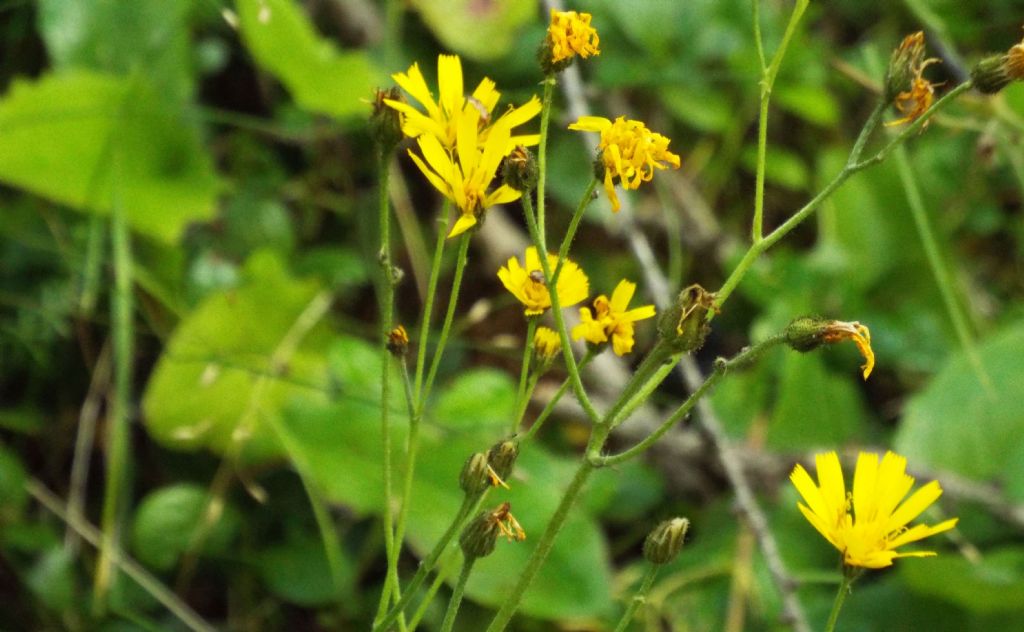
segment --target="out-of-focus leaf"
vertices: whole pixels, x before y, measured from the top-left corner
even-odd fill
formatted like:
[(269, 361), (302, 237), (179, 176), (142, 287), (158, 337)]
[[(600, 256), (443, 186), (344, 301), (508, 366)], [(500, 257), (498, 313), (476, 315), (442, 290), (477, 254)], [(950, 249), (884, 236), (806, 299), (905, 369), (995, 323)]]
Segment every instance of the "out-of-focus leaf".
[(285, 405), (295, 400), (324, 404), (330, 383), (323, 346), (326, 330), (317, 324), (299, 340), (289, 340), (297, 321), (312, 303), (323, 299), (315, 282), (296, 280), (288, 275), (275, 255), (263, 251), (249, 258), (239, 289), (211, 295), (183, 320), (172, 336), (149, 381), (143, 399), (144, 420), (149, 431), (161, 444), (180, 449), (206, 448), (223, 453), (236, 441), (244, 441), (244, 455), (256, 460), (281, 454), (274, 428)]
[(152, 85), (159, 86), (162, 94), (177, 99), (185, 99), (192, 91), (192, 65), (186, 19), (191, 2), (183, 0), (94, 0), (90, 2), (78, 2), (63, 0), (40, 0), (39, 5), (39, 29), (56, 68), (83, 68), (127, 76), (131, 71), (144, 71)]
[(831, 127), (838, 123), (840, 109), (838, 104), (831, 94), (825, 90), (823, 86), (806, 84), (777, 84), (773, 89), (771, 102), (807, 121), (823, 127)]
[(917, 467), (939, 470), (950, 470), (972, 478), (1002, 480), (1013, 460), (1021, 455), (1020, 447), (1024, 440), (1024, 343), (1024, 323), (1018, 323), (992, 336), (979, 345), (978, 354), (991, 383), (987, 387), (962, 352), (954, 353), (927, 387), (914, 395), (907, 403), (906, 412), (895, 441), (896, 449)]
[[(187, 550), (190, 543), (205, 519), (204, 512), (208, 499), (207, 491), (198, 485), (190, 484), (179, 484), (158, 489), (148, 495), (141, 503), (133, 518), (131, 535), (132, 550), (140, 561), (158, 570), (165, 571), (172, 569), (181, 554)], [(232, 506), (224, 506), (214, 525), (208, 529), (203, 549), (204, 553), (219, 553), (226, 549), (237, 531), (239, 523), (239, 516)]]
[(74, 561), (65, 547), (57, 545), (44, 552), (36, 561), (27, 574), (26, 583), (38, 600), (49, 608), (59, 612), (71, 608), (75, 602), (76, 582), (74, 574)]
[(864, 415), (862, 402), (853, 385), (860, 377), (855, 366), (851, 366), (849, 377), (839, 377), (831, 374), (825, 367), (820, 355), (790, 352), (784, 358), (778, 399), (768, 431), (768, 444), (779, 449), (794, 450), (840, 444), (862, 428)]
[[(286, 542), (260, 552), (257, 558), (257, 566), (261, 579), (273, 593), (288, 602), (307, 607), (322, 606), (336, 601), (339, 597), (329, 565), (324, 553), (323, 542), (315, 535), (294, 535)], [(339, 569), (344, 573), (340, 580), (344, 583), (337, 588), (344, 591), (349, 590), (354, 577), (354, 563), (346, 559)]]
[(480, 428), (495, 429), (508, 428), (514, 414), (515, 402), (514, 394), (509, 388), (509, 378), (506, 373), (495, 369), (482, 369), (463, 373), (447, 386), (439, 398), (434, 410), (434, 419), (443, 420), (448, 428)]
[[(793, 190), (802, 190), (807, 188), (809, 181), (809, 170), (801, 157), (787, 149), (769, 145), (766, 150), (766, 156), (765, 179), (770, 183)], [(757, 146), (749, 145), (742, 150), (741, 163), (751, 172), (756, 171), (757, 157)]]
[(661, 92), (662, 102), (675, 116), (696, 129), (703, 132), (723, 133), (736, 124), (735, 106), (725, 94), (704, 88), (693, 89), (689, 86), (667, 86)]
[(45, 76), (36, 82), (17, 81), (0, 104), (0, 180), (83, 212), (108, 214), (115, 200), (119, 201), (132, 228), (163, 241), (174, 241), (189, 222), (212, 218), (219, 184), (193, 126), (177, 111), (172, 110), (139, 78), (131, 79), (80, 71)]
[(0, 443), (0, 524), (11, 522), (19, 516), (23, 510), (27, 501), (27, 494), (24, 485), (27, 480), (27, 475), (23, 465), (17, 455), (4, 445)]
[[(498, 2), (480, 2), (476, 0), (411, 0), (412, 6), (419, 11), (423, 20), (444, 44), (448, 48), (467, 57), (482, 61), (493, 60), (504, 56), (514, 45), (523, 43), (517, 40), (517, 33), (523, 25), (533, 17), (536, 10), (536, 4), (527, 0), (506, 0)], [(540, 46), (539, 41), (529, 46), (536, 48)]]
[(240, 32), (247, 47), (259, 65), (272, 74), (286, 86), (297, 103), (306, 109), (340, 118), (366, 115), (368, 111), (366, 102), (371, 96), (375, 81), (373, 69), (365, 52), (341, 52), (329, 41), (319, 36), (307, 17), (301, 12), (300, 5), (289, 0), (239, 0), (236, 5), (239, 16)]
[(987, 551), (977, 563), (955, 554), (941, 555), (937, 557), (900, 565), (900, 574), (912, 589), (923, 594), (941, 598), (973, 611), (986, 612), (1011, 611), (1024, 611), (1024, 548), (1004, 548)]

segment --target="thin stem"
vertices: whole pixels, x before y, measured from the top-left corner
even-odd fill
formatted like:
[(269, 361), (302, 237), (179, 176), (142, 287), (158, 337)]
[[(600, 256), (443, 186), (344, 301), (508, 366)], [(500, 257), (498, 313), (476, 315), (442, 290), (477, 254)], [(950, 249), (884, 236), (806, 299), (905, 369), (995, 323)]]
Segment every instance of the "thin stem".
[(630, 405), (642, 395), (647, 396), (663, 381), (668, 373), (663, 370), (667, 363), (670, 371), (676, 360), (672, 361), (672, 355), (667, 344), (660, 340), (645, 357), (615, 402), (605, 415), (604, 422), (614, 427), (624, 418), (624, 411), (629, 406), (631, 411), (636, 407)]
[(131, 398), (131, 379), (133, 371), (132, 276), (132, 257), (129, 232), (121, 198), (115, 193), (111, 222), (111, 241), (114, 264), (114, 285), (111, 301), (114, 372), (114, 389), (107, 443), (107, 467), (101, 523), (103, 536), (94, 584), (94, 608), (98, 613), (104, 611), (107, 592), (113, 580), (112, 551), (118, 544), (120, 527), (118, 517), (127, 488), (128, 447)]
[(409, 621), (409, 631), (413, 632), (418, 626), (437, 593), (449, 575), (456, 551), (452, 550), (440, 564), (441, 567), (436, 575), (434, 580), (428, 588), (424, 597)]
[(461, 571), (451, 597), (449, 603), (441, 628), (441, 632), (451, 632), (463, 597), (464, 591), (476, 559), (475, 557), (468, 557), (464, 559)]
[(549, 74), (543, 81), (543, 88), (541, 117), (539, 134), (538, 153), (537, 212), (538, 236), (536, 240), (539, 253), (546, 253), (545, 193), (546, 189), (546, 151), (549, 123), (553, 93), (553, 89), (557, 81), (554, 74)]
[[(583, 386), (577, 363), (574, 356), (563, 314), (561, 312), (560, 300), (557, 291), (549, 291), (551, 302), (551, 310), (556, 323), (556, 329), (559, 334), (566, 366), (574, 392), (581, 406), (593, 423), (597, 423), (601, 417), (590, 401)], [(539, 253), (543, 253), (539, 257), (545, 279), (553, 278), (548, 258), (544, 254), (543, 245), (540, 239), (536, 222), (533, 218), (532, 203), (529, 196), (523, 196), (522, 200), (529, 230)]]
[(763, 44), (763, 39), (761, 31), (760, 16), (760, 0), (752, 0), (752, 19), (755, 42), (757, 52), (759, 61), (759, 67), (765, 71), (767, 64)]
[[(190, 629), (196, 632), (215, 632), (215, 628), (204, 620), (155, 577), (140, 565), (126, 555), (116, 543), (109, 551), (111, 561), (129, 577)], [(94, 547), (100, 548), (105, 536), (92, 525), (80, 517), (68, 512), (59, 498), (37, 480), (31, 479), (24, 484), (28, 492), (44, 507), (73, 529), (81, 538)]]
[(446, 200), (443, 205), (438, 231), (421, 322), (419, 338), (416, 342), (418, 347), (414, 391), (417, 403), (419, 402), (423, 381), (430, 322), (432, 317), (433, 305), (440, 273), (442, 258), (446, 243), (446, 238), (442, 223), (447, 219), (450, 203)]
[(960, 303), (955, 294), (953, 278), (942, 258), (936, 237), (931, 227), (925, 205), (905, 147), (899, 147), (896, 152), (895, 161), (917, 232), (925, 252), (928, 263), (961, 346), (980, 382), (990, 394), (994, 393), (994, 387), (977, 351), (976, 344), (970, 331)]
[(639, 607), (646, 601), (646, 596), (653, 584), (661, 566), (656, 564), (651, 564), (646, 572), (640, 585), (615, 629), (615, 632), (625, 632)]
[(844, 568), (844, 572), (825, 628), (825, 632), (833, 632), (841, 609), (847, 596), (851, 591), (852, 585), (858, 575), (848, 572)]
[(560, 276), (564, 263), (567, 259), (569, 250), (585, 211), (590, 202), (593, 200), (593, 193), (599, 181), (593, 178), (588, 185), (571, 219), (565, 235), (558, 251), (558, 261), (549, 285), (557, 288), (557, 282)]
[(468, 249), (472, 233), (464, 233), (461, 238), (447, 310), (428, 374), (422, 390), (419, 394), (417, 412), (422, 415), (440, 364), (441, 359), (446, 345), (454, 317), (463, 276), (468, 257)]
[(719, 359), (715, 364), (714, 370), (696, 390), (652, 433), (635, 445), (621, 453), (592, 459), (594, 465), (600, 467), (619, 464), (640, 455), (652, 446), (677, 423), (686, 418), (697, 403), (731, 370), (749, 365), (761, 357), (766, 351), (783, 342), (785, 338), (780, 333), (745, 349), (729, 360)]
[[(527, 317), (527, 332), (525, 340), (516, 399), (516, 413), (513, 418), (513, 422), (510, 433), (515, 434), (518, 430), (519, 425), (526, 408), (526, 403), (529, 397), (526, 393), (531, 359), (533, 354), (533, 342), (536, 330), (538, 318), (534, 317)], [(536, 385), (536, 377), (532, 382)]]
[(373, 632), (383, 632), (388, 629), (404, 611), (415, 594), (448, 546), (460, 529), (467, 516), (474, 512), (482, 501), (484, 494), (474, 496), (466, 496), (448, 528), (435, 545), (432, 551), (422, 560), (416, 573), (403, 592), (401, 597), (380, 621), (373, 626)]
[[(520, 605), (523, 596), (553, 548), (554, 542), (564, 523), (572, 506), (582, 491), (595, 467), (585, 458), (580, 463), (573, 479), (564, 493), (559, 505), (547, 526), (515, 586), (507, 597), (487, 629), (487, 632), (501, 632), (505, 628)], [(607, 434), (594, 431), (591, 436), (591, 443), (597, 436), (602, 444)]]
[(421, 415), (416, 412), (414, 405), (411, 379), (405, 359), (403, 357), (399, 363), (408, 410), (409, 422), (409, 429), (403, 466), (403, 482), (401, 502), (395, 533), (395, 539), (400, 545), (404, 540), (407, 524), (408, 514), (411, 503), (412, 489), (419, 446), (419, 438), (421, 423)]
[(98, 295), (103, 261), (105, 223), (104, 218), (98, 215), (92, 215), (89, 220), (89, 230), (82, 276), (82, 288), (79, 300), (79, 310), (82, 316), (87, 318), (92, 316)]
[[(546, 406), (534, 421), (530, 428), (522, 435), (521, 442), (527, 441), (534, 437), (553, 412), (555, 407), (565, 393), (570, 387), (570, 379), (566, 378), (559, 387)], [(586, 353), (579, 363), (577, 367), (581, 370), (597, 355), (590, 348)]]

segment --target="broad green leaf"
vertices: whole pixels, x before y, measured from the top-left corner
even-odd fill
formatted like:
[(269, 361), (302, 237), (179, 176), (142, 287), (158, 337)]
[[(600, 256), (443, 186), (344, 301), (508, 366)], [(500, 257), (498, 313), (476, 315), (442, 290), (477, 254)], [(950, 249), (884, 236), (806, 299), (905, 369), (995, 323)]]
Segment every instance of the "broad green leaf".
[[(949, 470), (978, 479), (1006, 480), (1008, 468), (1021, 456), (1020, 446), (1024, 441), (1024, 342), (1024, 322), (1019, 322), (985, 340), (978, 348), (978, 355), (991, 384), (986, 386), (961, 352), (953, 354), (928, 385), (909, 400), (895, 443), (896, 449), (916, 467), (938, 470)], [(1017, 493), (1023, 492), (1017, 484), (1011, 488)]]
[(954, 553), (942, 554), (935, 558), (900, 564), (900, 574), (914, 591), (953, 602), (969, 610), (984, 612), (1013, 611), (1024, 611), (1024, 548), (1003, 548), (987, 551), (982, 557), (981, 561), (976, 563)]
[(211, 295), (180, 323), (167, 345), (148, 384), (143, 399), (144, 420), (150, 433), (163, 444), (180, 449), (207, 448), (222, 453), (244, 446), (244, 455), (257, 460), (282, 454), (274, 429), (285, 405), (294, 401), (325, 404), (330, 383), (323, 345), (326, 332), (320, 324), (298, 322), (311, 317), (307, 311), (324, 299), (315, 282), (297, 280), (289, 276), (274, 255), (263, 251), (250, 258), (244, 270), (240, 288)]
[[(766, 150), (765, 180), (771, 183), (792, 190), (803, 190), (807, 188), (810, 176), (808, 168), (803, 159), (797, 154), (789, 150), (776, 146), (769, 145)], [(752, 173), (756, 171), (757, 159), (757, 146), (752, 144), (745, 147), (741, 156), (741, 163)]]
[(175, 241), (188, 223), (212, 218), (219, 186), (210, 161), (201, 146), (197, 132), (180, 111), (170, 109), (159, 94), (152, 92), (142, 78), (123, 78), (83, 71), (77, 71), (45, 76), (37, 81), (16, 81), (0, 104), (0, 180), (83, 212), (108, 214), (116, 200), (122, 205), (129, 223), (135, 230), (166, 242)]
[(206, 529), (204, 545), (202, 551), (206, 553), (218, 553), (224, 551), (230, 543), (238, 529), (240, 516), (232, 506), (221, 506), (220, 513), (210, 527), (201, 526), (207, 520), (204, 514), (208, 500), (208, 490), (193, 484), (178, 484), (154, 490), (144, 498), (132, 519), (131, 534), (132, 551), (139, 560), (157, 570), (167, 571), (173, 568), (181, 554), (185, 552), (200, 528)]
[(853, 436), (862, 428), (864, 415), (863, 404), (854, 386), (860, 378), (856, 365), (852, 365), (847, 376), (832, 375), (826, 368), (819, 352), (804, 354), (790, 351), (784, 358), (781, 372), (778, 398), (768, 430), (768, 445), (787, 450), (835, 445)]
[(70, 553), (65, 547), (57, 545), (42, 553), (27, 573), (24, 581), (39, 602), (51, 609), (57, 611), (63, 611), (71, 608), (75, 604), (76, 581), (74, 569), (75, 563)]
[(187, 0), (94, 0), (88, 3), (63, 0), (40, 0), (39, 5), (39, 29), (55, 67), (59, 69), (82, 68), (126, 76), (133, 71), (143, 71), (152, 84), (160, 87), (162, 93), (176, 99), (187, 98), (192, 90), (192, 64), (186, 20), (188, 10), (192, 3)]
[[(338, 597), (329, 565), (324, 553), (322, 541), (316, 534), (302, 535), (294, 534), (284, 543), (261, 551), (257, 557), (257, 566), (261, 579), (273, 593), (288, 602), (307, 607), (323, 606), (337, 601)], [(355, 566), (353, 561), (347, 559), (340, 569), (345, 573), (341, 579), (344, 583), (340, 588), (347, 592), (354, 578)]]
[(371, 96), (375, 81), (374, 71), (365, 52), (341, 52), (329, 41), (319, 36), (310, 21), (302, 12), (299, 4), (288, 0), (238, 0), (237, 5), (241, 36), (259, 66), (272, 74), (286, 86), (297, 103), (308, 110), (341, 118), (367, 115), (368, 110), (366, 102)]
[[(479, 61), (495, 60), (505, 55), (515, 45), (523, 45), (517, 38), (519, 29), (535, 15), (536, 5), (528, 0), (508, 0), (482, 3), (475, 0), (411, 0), (411, 5), (420, 13), (423, 20), (448, 49)], [(539, 41), (528, 45), (533, 49), (540, 45)]]
[(771, 102), (807, 121), (823, 127), (830, 128), (838, 123), (840, 108), (835, 98), (822, 85), (804, 84), (786, 84), (774, 86)]

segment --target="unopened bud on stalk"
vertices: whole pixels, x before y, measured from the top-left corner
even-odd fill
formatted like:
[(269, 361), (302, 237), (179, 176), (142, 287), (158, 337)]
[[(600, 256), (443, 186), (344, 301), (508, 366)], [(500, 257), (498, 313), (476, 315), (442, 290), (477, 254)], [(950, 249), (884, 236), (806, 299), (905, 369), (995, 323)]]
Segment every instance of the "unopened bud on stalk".
[(402, 358), (407, 354), (409, 342), (407, 331), (400, 323), (390, 331), (387, 336), (386, 347), (391, 354), (398, 358)]
[(531, 191), (535, 188), (538, 178), (538, 168), (532, 153), (525, 147), (520, 145), (514, 148), (510, 154), (505, 158), (502, 169), (503, 182), (511, 188), (524, 193)]
[(491, 484), (495, 486), (501, 485), (507, 487), (504, 481), (510, 477), (519, 454), (519, 448), (518, 441), (513, 438), (498, 442), (487, 451), (488, 463), (490, 467), (490, 474)]
[(660, 523), (646, 538), (643, 548), (643, 555), (650, 563), (659, 565), (671, 562), (678, 554), (682, 548), (689, 525), (689, 521), (685, 518), (674, 518)]
[(893, 52), (887, 69), (884, 83), (885, 89), (884, 97), (887, 103), (895, 100), (896, 96), (911, 89), (913, 81), (918, 75), (924, 61), (925, 47), (924, 33), (919, 31), (905, 37), (900, 44)]
[(534, 336), (533, 345), (533, 356), (534, 364), (533, 369), (536, 373), (541, 374), (545, 372), (551, 365), (561, 352), (561, 340), (558, 333), (547, 327), (542, 326), (537, 328)]
[(662, 339), (669, 342), (674, 353), (695, 351), (701, 347), (710, 330), (708, 323), (710, 313), (716, 310), (714, 293), (708, 292), (698, 284), (694, 284), (681, 291), (674, 305), (664, 311), (658, 323), (658, 330)]
[(375, 92), (369, 126), (371, 135), (381, 152), (391, 152), (402, 138), (401, 117), (399, 112), (385, 103), (385, 99), (394, 101), (405, 102), (405, 98), (401, 91), (398, 87), (393, 87), (386, 90), (377, 89)]
[(460, 488), (468, 495), (477, 494), (487, 489), (491, 483), (491, 471), (488, 462), (488, 454), (479, 452), (470, 456), (467, 460), (460, 474), (459, 481)]
[(971, 72), (971, 78), (975, 87), (981, 92), (987, 94), (996, 94), (1013, 81), (1019, 81), (1024, 80), (1024, 39), (1012, 47), (1004, 54), (991, 56), (980, 61)]

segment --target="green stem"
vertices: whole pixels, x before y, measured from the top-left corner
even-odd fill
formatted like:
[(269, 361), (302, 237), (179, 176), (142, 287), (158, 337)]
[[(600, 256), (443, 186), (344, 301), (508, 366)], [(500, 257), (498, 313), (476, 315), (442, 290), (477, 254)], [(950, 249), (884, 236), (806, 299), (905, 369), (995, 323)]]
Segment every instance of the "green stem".
[(567, 259), (569, 250), (585, 211), (590, 202), (593, 200), (593, 193), (599, 181), (593, 178), (588, 185), (571, 219), (565, 235), (558, 251), (558, 261), (549, 285), (557, 288), (557, 282), (564, 264)]
[[(660, 340), (645, 357), (613, 405), (605, 415), (604, 421), (613, 427), (618, 424), (623, 417), (625, 409), (629, 406), (630, 412), (636, 407), (631, 405), (641, 395), (645, 396), (650, 394), (665, 378), (678, 359), (672, 361), (672, 355), (668, 344)], [(667, 364), (668, 371), (663, 370)]]
[(407, 404), (409, 420), (409, 430), (403, 467), (403, 474), (404, 478), (402, 490), (401, 503), (395, 533), (395, 539), (400, 545), (404, 540), (407, 524), (409, 509), (411, 505), (412, 488), (419, 445), (419, 433), (421, 425), (421, 415), (417, 413), (414, 407), (411, 378), (404, 357), (399, 363)]
[(661, 566), (656, 564), (651, 564), (644, 577), (639, 588), (631, 600), (626, 610), (615, 629), (615, 632), (625, 632), (639, 607), (646, 601), (647, 594), (652, 586)]
[(443, 206), (438, 228), (438, 232), (423, 310), (420, 329), (419, 338), (416, 342), (418, 350), (417, 355), (414, 392), (417, 403), (419, 402), (423, 381), (430, 322), (432, 317), (433, 305), (437, 287), (446, 240), (443, 224), (446, 220), (449, 210), (449, 202), (446, 200)]
[(852, 175), (885, 160), (894, 149), (919, 130), (932, 115), (971, 87), (971, 82), (967, 81), (951, 90), (936, 102), (920, 117), (906, 127), (874, 156), (862, 161), (858, 161), (865, 145), (872, 132), (878, 127), (887, 104), (882, 103), (878, 104), (862, 129), (851, 151), (846, 166), (819, 193), (788, 219), (760, 241), (751, 245), (716, 295), (716, 305), (719, 309), (726, 301), (758, 257), (804, 221)]
[(440, 364), (441, 359), (448, 339), (456, 308), (464, 271), (468, 257), (468, 249), (472, 233), (466, 233), (461, 236), (460, 246), (457, 257), (455, 270), (446, 313), (425, 384), (418, 398), (417, 413), (422, 415)]
[(467, 516), (476, 510), (485, 495), (481, 494), (476, 496), (466, 496), (460, 508), (447, 529), (435, 545), (432, 551), (422, 560), (416, 573), (403, 592), (401, 597), (380, 621), (373, 626), (373, 632), (383, 632), (389, 628), (403, 612), (452, 540), (458, 533)]
[(965, 355), (968, 359), (982, 384), (990, 394), (994, 392), (993, 384), (982, 363), (961, 306), (955, 294), (953, 279), (941, 256), (937, 240), (930, 224), (924, 202), (904, 146), (896, 150), (895, 161), (913, 219), (931, 271), (938, 287), (948, 314)]
[(131, 398), (131, 378), (133, 370), (132, 274), (132, 257), (129, 230), (120, 197), (115, 194), (111, 220), (111, 243), (114, 262), (114, 286), (111, 299), (114, 369), (114, 390), (107, 442), (107, 469), (101, 523), (102, 535), (99, 558), (94, 585), (94, 608), (99, 614), (105, 609), (107, 592), (113, 581), (112, 551), (117, 545), (120, 527), (118, 517), (127, 488), (128, 446)]
[[(572, 481), (564, 493), (560, 503), (531, 555), (526, 567), (489, 626), (486, 632), (501, 632), (507, 625), (518, 608), (525, 592), (532, 583), (537, 573), (545, 562), (553, 547), (555, 540), (565, 521), (572, 506), (582, 491), (594, 468), (588, 459), (582, 459)], [(602, 445), (607, 433), (597, 432), (596, 428), (591, 437), (592, 444), (596, 438)]]
[(852, 585), (859, 574), (849, 572), (844, 568), (841, 582), (839, 587), (827, 622), (825, 628), (825, 632), (834, 632), (835, 626), (838, 619), (838, 616), (847, 596), (851, 591)]
[[(555, 393), (542, 411), (534, 421), (530, 428), (522, 435), (521, 442), (527, 441), (534, 437), (553, 412), (555, 407), (565, 393), (570, 387), (571, 380), (567, 377), (559, 387)], [(589, 349), (579, 363), (578, 367), (581, 371), (596, 355), (592, 350)]]
[[(551, 310), (556, 323), (556, 329), (559, 334), (565, 363), (574, 392), (581, 406), (593, 423), (597, 423), (600, 417), (590, 400), (583, 386), (577, 363), (573, 354), (572, 348), (564, 318), (561, 309), (559, 296), (557, 291), (548, 291), (551, 299)], [(522, 200), (529, 230), (540, 255), (539, 258), (545, 279), (553, 279), (552, 271), (544, 250), (533, 215), (532, 203), (529, 196), (523, 196)]]
[[(525, 340), (519, 381), (516, 399), (516, 414), (513, 418), (513, 424), (511, 428), (511, 434), (515, 434), (518, 430), (519, 425), (526, 408), (526, 403), (528, 400), (528, 395), (526, 394), (530, 363), (533, 353), (533, 343), (537, 325), (538, 318), (534, 317), (527, 317), (527, 332)], [(536, 380), (533, 381), (535, 386)]]
[(767, 351), (785, 340), (784, 335), (778, 334), (745, 349), (729, 360), (720, 359), (716, 361), (714, 369), (697, 390), (696, 390), (654, 431), (637, 444), (621, 453), (614, 455), (592, 458), (593, 464), (598, 467), (620, 464), (641, 454), (652, 446), (677, 423), (686, 418), (696, 404), (731, 370), (749, 365), (757, 360)]
[(450, 572), (450, 567), (454, 561), (456, 551), (452, 550), (440, 563), (440, 568), (437, 573), (434, 580), (428, 588), (424, 597), (409, 621), (409, 628), (410, 632), (414, 632), (425, 615), (429, 607), (440, 588), (444, 583)]
[(98, 215), (92, 215), (89, 220), (89, 229), (85, 260), (83, 266), (81, 295), (79, 301), (79, 310), (83, 317), (88, 318), (92, 316), (98, 295), (103, 261), (104, 241), (104, 219)]
[(759, 61), (759, 66), (763, 71), (767, 65), (763, 44), (763, 40), (761, 32), (760, 15), (760, 0), (752, 0), (752, 20), (754, 33), (755, 43)]
[(546, 151), (550, 114), (553, 95), (553, 89), (557, 81), (554, 74), (549, 74), (543, 81), (543, 88), (541, 117), (539, 135), (538, 153), (537, 210), (538, 237), (536, 239), (538, 252), (542, 254), (547, 252), (546, 243), (545, 203), (546, 179)]
[(451, 632), (463, 597), (464, 591), (476, 559), (475, 557), (471, 557), (464, 559), (461, 571), (449, 603), (441, 628), (441, 632)]

